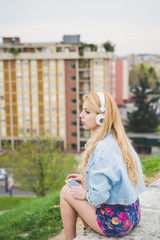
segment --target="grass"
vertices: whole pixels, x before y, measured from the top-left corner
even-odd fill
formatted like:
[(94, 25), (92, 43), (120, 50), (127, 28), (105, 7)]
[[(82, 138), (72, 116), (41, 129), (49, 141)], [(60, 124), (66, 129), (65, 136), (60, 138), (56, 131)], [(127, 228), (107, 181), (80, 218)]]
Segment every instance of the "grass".
[(50, 194), (43, 198), (36, 198), (32, 200), (27, 201), (23, 201), (16, 209), (9, 212), (7, 212), (0, 216), (0, 240), (35, 240), (39, 239), (42, 240), (46, 240), (53, 236), (54, 236), (62, 230), (62, 225), (60, 213), (59, 202), (59, 192), (55, 192), (57, 193)]
[(142, 159), (141, 160), (142, 165), (143, 169), (143, 172), (146, 177), (152, 177), (157, 173), (160, 171), (160, 155), (156, 155), (158, 156), (149, 156)]
[(32, 197), (0, 197), (0, 211), (5, 210), (13, 209), (17, 207), (18, 205), (22, 203), (23, 205), (23, 202), (32, 200), (34, 198)]

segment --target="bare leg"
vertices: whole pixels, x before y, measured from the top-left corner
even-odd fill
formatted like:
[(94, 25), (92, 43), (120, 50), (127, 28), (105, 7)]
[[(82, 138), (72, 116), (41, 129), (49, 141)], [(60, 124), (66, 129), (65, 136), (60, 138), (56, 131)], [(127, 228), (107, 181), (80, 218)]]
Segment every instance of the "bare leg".
[(76, 236), (76, 224), (77, 214), (81, 215), (80, 216), (86, 224), (87, 225), (97, 232), (103, 234), (99, 226), (98, 225), (96, 218), (96, 208), (90, 205), (87, 201), (83, 201), (79, 200), (73, 198), (70, 192), (70, 187), (67, 185), (66, 185), (62, 188), (61, 193), (60, 203), (61, 209), (61, 213), (66, 240), (73, 240)]

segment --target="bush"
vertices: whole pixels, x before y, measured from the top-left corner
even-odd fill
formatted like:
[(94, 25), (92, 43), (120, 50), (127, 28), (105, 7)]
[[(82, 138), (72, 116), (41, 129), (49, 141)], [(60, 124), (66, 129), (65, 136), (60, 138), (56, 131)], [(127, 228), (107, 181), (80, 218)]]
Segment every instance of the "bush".
[(60, 232), (62, 229), (62, 225), (59, 204), (59, 191), (54, 193), (50, 194), (45, 197), (35, 199), (28, 202), (25, 202), (15, 209), (0, 216), (0, 240), (35, 240), (39, 239), (42, 240), (46, 240)]

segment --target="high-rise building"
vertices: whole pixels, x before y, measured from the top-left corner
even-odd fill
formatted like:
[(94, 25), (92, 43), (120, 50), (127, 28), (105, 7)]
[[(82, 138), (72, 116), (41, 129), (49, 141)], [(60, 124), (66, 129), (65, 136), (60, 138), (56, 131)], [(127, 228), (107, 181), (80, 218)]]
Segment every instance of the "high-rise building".
[(115, 60), (112, 53), (92, 51), (90, 47), (80, 43), (80, 35), (64, 36), (63, 42), (59, 43), (21, 43), (19, 37), (11, 38), (3, 38), (3, 43), (0, 44), (0, 145), (5, 140), (10, 140), (13, 146), (15, 141), (25, 140), (35, 138), (39, 136), (44, 137), (49, 137), (58, 139), (63, 145), (65, 149), (70, 150), (80, 151), (89, 136), (89, 132), (80, 125), (79, 116), (81, 109), (81, 105), (82, 95), (93, 90), (104, 90), (112, 94), (118, 105), (123, 105), (128, 98), (128, 66), (126, 60)]

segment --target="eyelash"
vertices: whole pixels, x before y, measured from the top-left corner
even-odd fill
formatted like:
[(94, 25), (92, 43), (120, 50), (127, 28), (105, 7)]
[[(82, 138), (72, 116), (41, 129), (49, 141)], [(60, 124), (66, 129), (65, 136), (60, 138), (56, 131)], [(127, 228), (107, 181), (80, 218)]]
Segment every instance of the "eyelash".
[(91, 113), (87, 111), (86, 111), (87, 114)]

